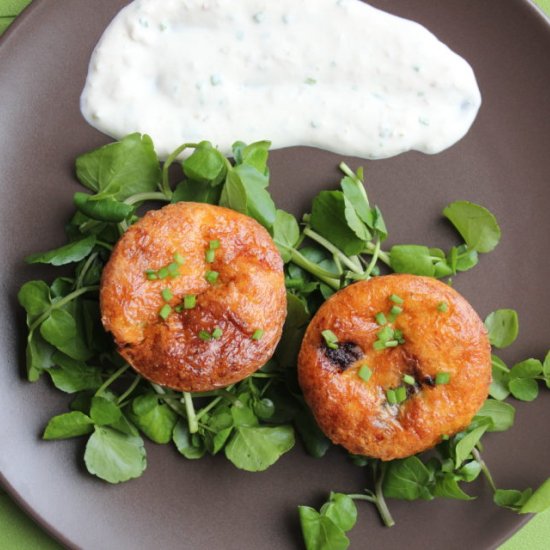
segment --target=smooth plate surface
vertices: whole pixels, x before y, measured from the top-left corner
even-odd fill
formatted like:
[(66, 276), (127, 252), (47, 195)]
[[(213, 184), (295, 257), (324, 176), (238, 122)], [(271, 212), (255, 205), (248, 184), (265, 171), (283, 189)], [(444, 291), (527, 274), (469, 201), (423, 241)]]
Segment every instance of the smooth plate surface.
[[(112, 487), (85, 474), (81, 461), (83, 444), (80, 440), (55, 443), (41, 442), (39, 436), (49, 417), (64, 410), (67, 400), (44, 381), (31, 385), (23, 380), (25, 319), (16, 302), (16, 290), (25, 280), (53, 275), (22, 263), (25, 254), (63, 243), (63, 225), (72, 212), (72, 194), (79, 189), (72, 172), (74, 156), (108, 141), (83, 121), (77, 105), (92, 49), (111, 16), (124, 4), (124, 0), (79, 0), (35, 3), (7, 35), (0, 47), (0, 245), (3, 267), (0, 324), (0, 470), (3, 480), (19, 502), (68, 546), (102, 550), (121, 549), (180, 548), (202, 550), (292, 549), (301, 547), (296, 504), (320, 505), (330, 490), (358, 492), (365, 483), (363, 470), (352, 466), (337, 448), (321, 461), (308, 457), (298, 447), (264, 474), (239, 472), (221, 457), (188, 462), (170, 448), (148, 444), (149, 467), (142, 479)], [(473, 64), (485, 102), (468, 137), (437, 157), (411, 153), (392, 159), (365, 163), (369, 196), (383, 208), (393, 242), (417, 242), (446, 247), (456, 238), (439, 216), (443, 206), (454, 199), (467, 199), (489, 206), (501, 223), (504, 236), (500, 246), (473, 271), (456, 277), (455, 286), (469, 299), (482, 317), (499, 306), (517, 308), (521, 322), (520, 340), (502, 356), (509, 361), (545, 354), (550, 342), (550, 256), (547, 251), (550, 234), (550, 156), (550, 72), (548, 66), (550, 31), (547, 21), (525, 0), (445, 0), (375, 0), (371, 4), (423, 23)], [(481, 498), (471, 504), (441, 500), (425, 503), (390, 502), (398, 526), (384, 530), (371, 507), (360, 506), (360, 522), (351, 534), (352, 548), (394, 549), (405, 544), (409, 549), (440, 548), (494, 548), (525, 520), (493, 506), (487, 485), (480, 483), (474, 488)], [(550, 474), (550, 439), (545, 419), (550, 403), (550, 392), (545, 392), (534, 404), (519, 404), (516, 426), (504, 435), (488, 435), (485, 456), (500, 487), (536, 486)], [(318, 190), (336, 185), (338, 156), (310, 149), (300, 148), (272, 153), (272, 191), (280, 207), (300, 212)]]

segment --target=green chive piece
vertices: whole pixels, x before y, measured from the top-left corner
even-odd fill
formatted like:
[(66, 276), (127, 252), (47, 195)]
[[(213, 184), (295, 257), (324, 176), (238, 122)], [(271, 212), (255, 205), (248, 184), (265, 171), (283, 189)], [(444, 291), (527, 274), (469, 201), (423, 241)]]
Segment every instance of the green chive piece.
[(264, 334), (264, 330), (262, 329), (256, 329), (252, 335), (251, 338), (254, 340), (260, 340)]
[(212, 338), (215, 339), (219, 339), (223, 334), (223, 332), (221, 328), (217, 327), (213, 330), (212, 334)]
[(389, 340), (384, 343), (384, 345), (386, 348), (390, 348), (397, 347), (399, 344), (400, 343), (396, 340)]
[(331, 349), (338, 349), (338, 341), (337, 337), (332, 331), (327, 329), (327, 330), (322, 331), (322, 336), (327, 346)]
[(435, 381), (436, 385), (448, 384), (450, 381), (450, 377), (451, 379), (450, 373), (446, 372), (439, 372), (436, 376)]
[(158, 279), (164, 279), (168, 277), (169, 273), (169, 271), (167, 267), (162, 267), (157, 273)]
[(211, 263), (213, 263), (215, 259), (215, 251), (213, 250), (207, 250), (205, 254), (205, 258), (206, 262)]
[(171, 290), (168, 288), (164, 288), (161, 293), (162, 297), (164, 300), (164, 301), (168, 302), (173, 298), (173, 294)]
[(395, 394), (397, 402), (397, 403), (401, 403), (407, 400), (407, 395), (406, 388), (402, 386), (399, 387), (395, 389)]
[(151, 269), (145, 271), (145, 275), (148, 280), (156, 280), (158, 279), (158, 275), (156, 271)]
[(160, 309), (159, 314), (159, 316), (164, 320), (166, 320), (172, 311), (172, 309), (170, 305), (166, 304)]
[(175, 262), (179, 265), (183, 265), (185, 262), (185, 257), (182, 256), (179, 252), (175, 252), (173, 257)]
[(392, 294), (389, 298), (393, 303), (398, 304), (400, 305), (404, 303), (404, 300), (399, 296), (395, 294)]
[(390, 327), (386, 326), (380, 330), (377, 334), (378, 340), (382, 342), (386, 342), (394, 338), (394, 330)]
[(412, 376), (407, 374), (403, 376), (403, 382), (409, 385), (415, 385), (415, 378)]
[(212, 339), (212, 338), (211, 334), (204, 330), (200, 330), (198, 335), (200, 339), (204, 341), (208, 341)]
[(397, 403), (397, 399), (395, 391), (391, 389), (388, 389), (386, 392), (386, 397), (389, 404), (395, 404)]
[(440, 302), (437, 307), (437, 309), (439, 312), (444, 313), (448, 311), (448, 304), (445, 302)]
[(391, 314), (396, 316), (402, 313), (403, 310), (404, 309), (396, 305), (390, 309)]
[(195, 307), (196, 303), (196, 295), (186, 295), (184, 298), (183, 305), (184, 309), (192, 309)]
[(361, 366), (358, 372), (358, 375), (363, 381), (368, 382), (372, 375), (372, 371), (371, 370), (367, 365), (362, 365), (364, 366)]
[(381, 350), (385, 349), (385, 343), (378, 340), (374, 342), (373, 347), (376, 350)]
[(375, 319), (377, 323), (377, 324), (381, 326), (386, 324), (387, 322), (386, 316), (385, 316), (383, 312), (380, 312), (375, 315)]
[(173, 278), (176, 277), (180, 274), (179, 267), (180, 269), (180, 264), (176, 262), (171, 262), (167, 267), (169, 275)]
[(220, 241), (216, 239), (217, 240), (211, 240), (209, 243), (209, 249), (211, 250), (215, 250), (219, 248), (220, 246)]
[(185, 306), (181, 303), (174, 307), (174, 311), (178, 313), (181, 313), (183, 311), (184, 307)]
[(441, 439), (445, 441), (448, 440), (449, 440), (449, 435), (445, 434), (442, 434), (441, 437)]
[(214, 271), (207, 271), (205, 275), (205, 279), (212, 284), (213, 284), (218, 280), (219, 274), (218, 272)]

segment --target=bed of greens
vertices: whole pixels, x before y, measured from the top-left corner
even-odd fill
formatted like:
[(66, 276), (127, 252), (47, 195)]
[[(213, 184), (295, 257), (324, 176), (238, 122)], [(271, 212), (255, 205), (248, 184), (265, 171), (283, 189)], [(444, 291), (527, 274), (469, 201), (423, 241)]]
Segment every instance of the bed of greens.
[[(208, 142), (181, 145), (164, 163), (160, 163), (150, 137), (133, 134), (76, 158), (76, 177), (89, 192), (77, 192), (74, 197), (76, 211), (66, 227), (68, 243), (54, 250), (27, 257), (28, 262), (74, 267), (72, 276), (62, 275), (50, 282), (35, 280), (23, 284), (18, 297), (27, 314), (28, 336), (26, 354), (28, 380), (34, 382), (45, 374), (57, 389), (71, 395), (69, 410), (50, 419), (42, 437), (49, 440), (87, 436), (84, 459), (88, 471), (109, 483), (120, 483), (142, 475), (147, 465), (143, 436), (158, 444), (173, 443), (185, 458), (195, 460), (207, 454), (222, 454), (238, 468), (253, 472), (267, 469), (294, 446), (296, 434), (309, 454), (320, 459), (332, 445), (316, 424), (301, 395), (296, 376), (297, 353), (308, 321), (325, 299), (348, 284), (392, 271), (443, 278), (451, 284), (453, 275), (474, 268), (480, 256), (496, 248), (501, 234), (495, 217), (484, 207), (465, 201), (452, 202), (442, 213), (456, 229), (460, 242), (448, 250), (410, 243), (383, 248), (388, 232), (381, 210), (370, 202), (364, 189), (362, 168), (355, 171), (343, 163), (339, 189), (322, 191), (312, 200), (311, 211), (298, 220), (291, 214), (277, 208), (269, 193), (268, 142), (234, 143), (232, 163)], [(194, 201), (222, 205), (251, 216), (269, 230), (285, 262), (285, 278), (288, 295), (288, 314), (281, 341), (272, 360), (246, 379), (225, 389), (193, 394), (176, 392), (149, 382), (134, 372), (117, 354), (113, 341), (101, 326), (98, 295), (101, 272), (118, 238), (148, 208), (179, 201)], [(350, 467), (365, 468), (365, 486), (355, 494), (332, 493), (320, 510), (300, 505), (299, 516), (307, 550), (337, 550), (349, 547), (347, 533), (357, 520), (356, 500), (375, 504), (385, 525), (394, 524), (386, 499), (429, 500), (440, 497), (467, 500), (475, 499), (464, 487), (482, 474), (494, 492), (494, 503), (521, 513), (534, 513), (550, 507), (550, 479), (534, 491), (497, 488), (482, 455), (481, 438), (488, 432), (503, 432), (513, 426), (515, 410), (508, 397), (529, 402), (537, 398), (541, 384), (550, 388), (550, 351), (545, 358), (529, 358), (509, 368), (497, 355), (493, 355), (493, 380), (489, 397), (467, 430), (447, 439), (428, 453), (386, 463), (360, 456), (350, 456)], [(493, 347), (499, 349), (512, 345), (518, 334), (518, 317), (514, 310), (502, 309), (491, 313), (485, 321)]]

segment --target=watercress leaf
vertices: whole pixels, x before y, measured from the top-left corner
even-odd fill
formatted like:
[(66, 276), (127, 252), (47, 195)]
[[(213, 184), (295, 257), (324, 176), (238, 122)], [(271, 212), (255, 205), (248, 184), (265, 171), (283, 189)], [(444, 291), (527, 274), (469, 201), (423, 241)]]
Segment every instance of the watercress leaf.
[[(172, 439), (174, 430), (178, 419), (177, 415), (168, 405), (159, 403), (155, 396), (151, 396), (154, 400), (145, 395), (135, 399), (132, 405), (132, 412), (128, 413), (131, 419), (138, 428), (150, 439), (156, 443), (161, 444), (166, 444)], [(141, 399), (141, 402), (135, 405), (135, 401)], [(152, 401), (153, 407), (148, 408)]]
[(109, 425), (115, 422), (120, 418), (121, 412), (118, 406), (113, 401), (101, 396), (93, 396), (91, 402), (90, 415), (95, 424), (99, 426)]
[(289, 249), (295, 247), (298, 242), (300, 235), (300, 231), (298, 223), (294, 216), (282, 210), (277, 210), (276, 213), (272, 231), (273, 233), (273, 238), (285, 263), (289, 261), (291, 257)]
[(329, 501), (321, 508), (320, 513), (331, 519), (335, 525), (339, 527), (344, 531), (348, 531), (352, 529), (356, 523), (357, 519), (357, 509), (355, 503), (348, 495), (340, 493), (331, 493)]
[(436, 261), (434, 264), (434, 274), (433, 276), (437, 278), (441, 278), (450, 276), (454, 274), (454, 270), (449, 265), (446, 261)]
[[(74, 279), (69, 278), (65, 277), (57, 277), (53, 282), (50, 287), (51, 295), (53, 299), (58, 298), (65, 296), (70, 293), (73, 287), (74, 283)], [(77, 265), (81, 265), (84, 262), (80, 261), (82, 262)]]
[(143, 441), (140, 437), (126, 434), (105, 426), (95, 427), (94, 432), (88, 440), (84, 456), (84, 461), (89, 472), (110, 483), (117, 483), (126, 481), (140, 476), (146, 468), (146, 453), (143, 445)]
[(197, 182), (208, 183), (212, 186), (218, 185), (223, 179), (227, 170), (225, 157), (207, 141), (202, 141), (191, 155), (182, 162), (183, 172), (188, 178)]
[(283, 327), (283, 331), (279, 346), (277, 347), (276, 354), (277, 361), (283, 366), (287, 366), (291, 367), (296, 366), (297, 356), (305, 329), (310, 319), (310, 315), (306, 303), (295, 295), (287, 293), (287, 316)]
[(298, 410), (294, 420), (295, 426), (305, 447), (308, 454), (316, 458), (320, 458), (324, 456), (330, 447), (331, 443), (321, 430), (315, 420), (310, 410), (305, 405)]
[(248, 471), (263, 471), (273, 464), (286, 452), (294, 446), (294, 430), (290, 425), (269, 427), (238, 427), (225, 448), (225, 455), (236, 467)]
[(387, 228), (381, 211), (377, 205), (372, 210), (373, 219), (374, 219), (373, 227), (380, 240), (383, 241), (387, 238), (388, 234)]
[(40, 333), (44, 339), (65, 354), (74, 359), (84, 361), (90, 357), (91, 353), (83, 340), (82, 334), (77, 329), (77, 324), (75, 319), (67, 310), (61, 309), (55, 309), (45, 321), (40, 325)]
[(392, 269), (398, 273), (407, 273), (415, 275), (431, 276), (435, 276), (435, 270), (428, 247), (420, 245), (394, 245), (390, 251), (390, 261)]
[(239, 159), (239, 164), (246, 164), (251, 166), (264, 175), (267, 171), (268, 152), (272, 142), (264, 140), (252, 143), (241, 148), (241, 153)]
[(121, 432), (125, 434), (135, 436), (139, 436), (139, 432), (135, 425), (129, 421), (127, 417), (123, 414), (121, 414), (118, 420), (110, 425), (111, 428)]
[(247, 144), (241, 141), (236, 141), (232, 146), (232, 151), (235, 162), (235, 164), (242, 164), (243, 160), (243, 151)]
[(148, 393), (138, 396), (132, 400), (132, 412), (137, 415), (145, 415), (153, 410), (158, 404), (158, 396), (154, 393)]
[(301, 527), (306, 550), (346, 550), (350, 543), (348, 538), (340, 527), (337, 526), (329, 517), (319, 514), (315, 509), (305, 506), (298, 506)]
[(457, 254), (455, 266), (455, 270), (463, 272), (475, 267), (478, 263), (479, 259), (478, 254), (475, 250), (470, 250), (466, 245), (462, 245), (457, 248)]
[(212, 439), (212, 451), (211, 451), (213, 455), (217, 454), (224, 446), (227, 442), (234, 428), (230, 427), (224, 429), (217, 432)]
[(173, 203), (184, 201), (204, 203), (217, 205), (219, 203), (222, 190), (221, 186), (212, 187), (209, 183), (202, 183), (187, 179), (177, 185), (173, 193), (171, 201)]
[(93, 422), (91, 418), (85, 414), (79, 411), (73, 411), (52, 417), (46, 427), (43, 435), (43, 439), (48, 440), (64, 439), (79, 436), (93, 432)]
[(484, 253), (492, 251), (496, 247), (500, 240), (501, 232), (495, 217), (490, 211), (479, 205), (466, 201), (457, 201), (450, 204), (443, 210), (443, 214), (454, 226), (463, 238), (469, 249), (475, 251)]
[(47, 311), (50, 306), (51, 301), (50, 294), (50, 290), (47, 284), (44, 281), (36, 280), (34, 281), (30, 281), (22, 285), (18, 293), (18, 301), (27, 313), (29, 325), (41, 315)]
[(231, 413), (235, 427), (250, 427), (259, 425), (259, 422), (251, 407), (248, 406), (241, 401), (236, 401), (234, 405), (231, 408)]
[(483, 435), (488, 429), (490, 427), (490, 423), (485, 423), (466, 434), (463, 438), (458, 441), (454, 450), (455, 456), (455, 468), (458, 469), (465, 460), (467, 460), (473, 450)]
[(536, 380), (531, 379), (527, 378), (517, 378), (509, 381), (509, 389), (511, 393), (516, 399), (529, 402), (535, 400), (537, 397), (539, 392), (539, 388)]
[(51, 368), (47, 371), (56, 387), (62, 391), (69, 393), (73, 393), (85, 390), (94, 390), (100, 387), (102, 383), (101, 370), (96, 367), (87, 365), (85, 362), (75, 360), (57, 351), (52, 358), (57, 368)]
[(363, 241), (367, 241), (372, 239), (372, 235), (363, 221), (359, 217), (357, 214), (353, 204), (348, 198), (344, 196), (344, 206), (345, 204), (344, 213), (345, 217), (348, 227), (354, 232), (357, 237)]
[(472, 482), (478, 477), (481, 472), (481, 465), (477, 460), (473, 460), (466, 463), (458, 470), (456, 470), (456, 474), (460, 476), (461, 479), (467, 482)]
[(374, 229), (374, 219), (373, 212), (370, 206), (364, 186), (357, 178), (352, 178), (349, 176), (345, 176), (340, 183), (345, 197), (354, 208), (357, 215), (365, 224), (372, 229)]
[(543, 371), (543, 366), (541, 362), (537, 359), (529, 358), (514, 365), (510, 371), (509, 374), (510, 379), (521, 378), (533, 378), (539, 376)]
[(432, 491), (433, 477), (429, 470), (418, 457), (413, 456), (408, 458), (400, 460), (395, 460), (388, 463), (383, 484), (383, 493), (386, 497), (407, 500), (432, 500)]
[(27, 379), (32, 382), (36, 381), (44, 370), (50, 368), (53, 364), (52, 358), (55, 348), (46, 342), (38, 331), (30, 331), (27, 338), (26, 355)]
[(59, 266), (74, 262), (78, 262), (90, 254), (96, 242), (95, 235), (91, 235), (82, 239), (70, 243), (53, 250), (43, 253), (32, 254), (26, 257), (25, 261), (30, 264), (39, 263), (44, 263)]
[(499, 432), (508, 430), (513, 426), (515, 417), (515, 408), (510, 404), (493, 399), (487, 399), (476, 415), (477, 418), (490, 418), (491, 424), (487, 430), (489, 432)]
[(185, 458), (194, 460), (195, 459), (199, 459), (203, 457), (206, 451), (205, 445), (196, 446), (192, 444), (187, 421), (182, 419), (180, 419), (176, 424), (174, 428), (172, 438), (178, 450)]
[(527, 502), (533, 493), (532, 489), (528, 488), (524, 492), (517, 490), (497, 489), (493, 496), (493, 500), (496, 505), (516, 511), (519, 511), (523, 505)]
[(98, 200), (91, 199), (92, 195), (80, 192), (74, 194), (74, 203), (77, 209), (90, 218), (95, 220), (113, 223), (117, 223), (124, 220), (134, 213), (135, 207), (109, 198)]
[(519, 324), (517, 312), (511, 309), (499, 309), (489, 314), (484, 322), (489, 334), (490, 344), (497, 348), (504, 348), (512, 344), (518, 336), (519, 328)]
[(84, 185), (104, 198), (109, 197), (122, 201), (135, 194), (155, 191), (161, 175), (160, 167), (153, 143), (149, 136), (135, 133), (127, 136), (118, 142), (112, 143), (78, 157), (76, 161), (76, 171), (79, 181)]
[(228, 171), (223, 189), (220, 198), (220, 206), (228, 207), (240, 213), (247, 214), (247, 193), (243, 183), (237, 172), (232, 169)]
[(498, 357), (492, 354), (492, 381), (490, 387), (489, 393), (494, 399), (503, 400), (507, 398), (510, 393), (508, 388), (509, 376), (509, 370), (505, 363)]
[(273, 200), (266, 188), (268, 184), (268, 178), (253, 167), (247, 164), (243, 164), (235, 167), (233, 171), (240, 179), (246, 194), (247, 214), (256, 220), (261, 224), (268, 229), (272, 227), (276, 217), (276, 208)]
[(544, 511), (550, 507), (550, 478), (545, 481), (540, 486), (521, 507), (520, 513), (539, 513)]
[(543, 367), (543, 376), (544, 376), (547, 387), (550, 388), (550, 351), (549, 351), (546, 356), (544, 360)]
[(453, 474), (444, 474), (444, 475), (436, 477), (436, 483), (433, 492), (434, 496), (439, 497), (450, 498), (460, 500), (473, 500), (476, 498), (469, 495), (462, 490)]

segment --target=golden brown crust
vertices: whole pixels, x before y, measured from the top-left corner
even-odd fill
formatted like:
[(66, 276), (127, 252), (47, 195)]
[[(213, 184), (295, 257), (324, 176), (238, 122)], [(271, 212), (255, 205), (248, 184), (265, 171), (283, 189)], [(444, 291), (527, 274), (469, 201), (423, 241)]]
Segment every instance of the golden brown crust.
[[(451, 435), (465, 428), (486, 399), (491, 379), (491, 351), (485, 327), (477, 314), (465, 299), (449, 286), (434, 279), (410, 275), (389, 275), (354, 284), (337, 293), (324, 303), (309, 325), (301, 347), (298, 363), (300, 385), (320, 427), (334, 443), (343, 445), (351, 453), (389, 460), (405, 457), (432, 447), (440, 441), (443, 434)], [(404, 299), (403, 311), (390, 326), (403, 331), (405, 343), (394, 348), (375, 350), (373, 345), (381, 328), (376, 322), (375, 315), (379, 312), (388, 313), (393, 304), (389, 298), (393, 293)], [(341, 368), (324, 344), (321, 331), (331, 329), (339, 339), (340, 347), (348, 349), (349, 368)], [(405, 374), (412, 375), (416, 381), (414, 388), (409, 386), (407, 400), (399, 405), (389, 405), (385, 391), (400, 386), (408, 386), (402, 382)], [(373, 376), (366, 382), (358, 376), (359, 369), (365, 364), (369, 366)], [(438, 372), (450, 373), (450, 383), (435, 385), (434, 380)], [(447, 303), (447, 312), (438, 311), (440, 302)]]
[[(181, 202), (148, 213), (125, 233), (116, 246), (103, 272), (100, 296), (103, 324), (113, 335), (123, 357), (142, 375), (156, 383), (183, 391), (204, 391), (234, 383), (254, 372), (270, 358), (280, 338), (286, 313), (286, 297), (282, 260), (267, 231), (251, 218), (225, 208), (204, 204)], [(164, 321), (158, 314), (165, 302), (160, 294), (164, 288), (169, 288), (174, 296), (169, 302), (173, 308), (180, 303), (185, 295), (197, 295), (196, 307), (178, 313), (174, 311)], [(146, 278), (145, 271), (149, 269), (157, 270), (173, 262), (175, 252), (186, 258), (177, 277), (151, 281)], [(211, 240), (220, 240), (213, 264), (206, 262), (205, 254)], [(218, 326), (223, 332), (221, 338), (204, 341), (198, 336), (201, 329), (210, 333)], [(219, 271), (218, 281), (212, 284), (205, 279), (206, 270)], [(251, 338), (257, 328), (265, 333), (258, 341)]]

